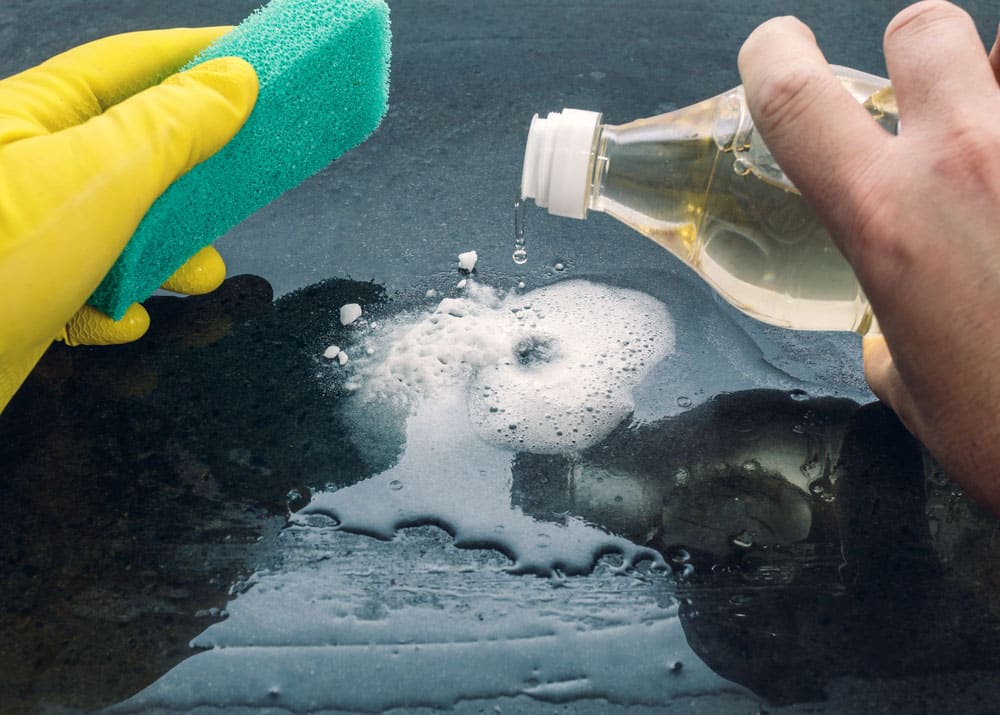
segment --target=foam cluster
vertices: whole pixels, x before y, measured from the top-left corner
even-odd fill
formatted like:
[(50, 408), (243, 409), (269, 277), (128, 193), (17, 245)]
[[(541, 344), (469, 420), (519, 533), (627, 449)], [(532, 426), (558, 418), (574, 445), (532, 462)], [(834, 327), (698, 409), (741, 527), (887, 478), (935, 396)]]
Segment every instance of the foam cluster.
[(442, 300), (431, 315), (399, 324), (385, 336), (385, 345), (375, 353), (381, 358), (364, 367), (361, 377), (364, 389), (375, 397), (402, 396), (409, 400), (435, 398), (455, 389), (465, 390), (469, 416), (476, 431), (487, 441), (520, 451), (555, 453), (583, 449), (605, 437), (632, 410), (632, 390), (657, 362), (674, 350), (674, 326), (665, 305), (644, 293), (572, 279), (527, 293), (502, 296), (492, 289), (471, 282), (464, 296)]
[(240, 132), (224, 148), (173, 183), (149, 210), (117, 261), (88, 302), (118, 319), (130, 304), (150, 296), (187, 258), (266, 204), (319, 171), (343, 153), (366, 139), (380, 122), (387, 109), (390, 48), (389, 11), (383, 0), (272, 0), (199, 55), (188, 67), (217, 57), (236, 56), (246, 59), (257, 71), (260, 90), (254, 110)]

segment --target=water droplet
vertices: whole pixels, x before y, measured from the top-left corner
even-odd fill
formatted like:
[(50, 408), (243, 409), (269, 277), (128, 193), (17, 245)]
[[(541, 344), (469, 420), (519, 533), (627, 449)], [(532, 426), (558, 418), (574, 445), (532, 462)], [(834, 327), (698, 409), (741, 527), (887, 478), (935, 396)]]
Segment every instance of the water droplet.
[(690, 561), (690, 553), (686, 549), (678, 548), (670, 554), (670, 559), (673, 563), (682, 564)]
[(742, 468), (744, 472), (751, 473), (756, 473), (761, 471), (761, 466), (760, 462), (755, 459), (751, 459), (746, 461), (742, 464)]
[(514, 227), (515, 249), (512, 255), (513, 261), (520, 266), (527, 262), (527, 252), (525, 246), (525, 201), (519, 196), (515, 196), (514, 203)]
[(740, 548), (748, 549), (753, 546), (753, 535), (749, 530), (744, 530), (731, 538), (731, 542), (736, 546)]
[(560, 262), (557, 262), (554, 266), (554, 270), (558, 272), (562, 272), (565, 268), (564, 264)]
[(823, 502), (830, 502), (834, 501), (835, 497), (833, 489), (833, 483), (827, 476), (813, 481), (809, 483), (809, 490), (812, 495)]
[(677, 404), (682, 408), (686, 409), (692, 406), (692, 401), (690, 397), (684, 396), (679, 396), (677, 399)]
[(803, 390), (799, 389), (795, 389), (790, 392), (790, 396), (793, 400), (800, 401), (804, 401), (809, 399), (808, 393)]
[(389, 488), (394, 491), (398, 491), (402, 489), (404, 484), (399, 480), (392, 480), (389, 484)]
[(296, 488), (291, 489), (286, 495), (286, 503), (290, 512), (297, 512), (309, 503), (311, 495), (308, 488), (302, 487), (302, 489)]
[(668, 661), (667, 666), (668, 669), (671, 673), (676, 674), (681, 672), (683, 668), (683, 663), (677, 659), (673, 661)]

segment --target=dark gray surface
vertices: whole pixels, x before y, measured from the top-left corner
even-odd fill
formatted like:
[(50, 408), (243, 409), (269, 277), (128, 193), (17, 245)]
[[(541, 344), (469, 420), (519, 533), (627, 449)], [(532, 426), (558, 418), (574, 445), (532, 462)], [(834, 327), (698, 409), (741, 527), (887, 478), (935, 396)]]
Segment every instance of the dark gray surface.
[[(405, 610), (434, 601), (446, 623), (435, 642), (501, 633), (506, 610), (524, 613), (526, 628), (575, 618), (597, 632), (629, 609), (661, 613), (654, 624), (683, 626), (682, 641), (636, 640), (631, 649), (597, 648), (585, 662), (596, 690), (538, 691), (539, 683), (462, 686), (462, 662), (488, 663), (489, 652), (452, 656), (425, 689), (462, 712), (958, 712), (995, 713), (1000, 689), (995, 525), (935, 471), (889, 413), (867, 402), (855, 337), (788, 333), (759, 326), (721, 305), (665, 252), (602, 215), (579, 223), (528, 211), (528, 265), (513, 265), (511, 211), (529, 117), (566, 106), (600, 110), (614, 123), (691, 103), (738, 84), (735, 55), (746, 33), (768, 16), (793, 12), (811, 24), (832, 62), (884, 74), (880, 34), (901, 3), (833, 2), (455, 2), (391, 2), (394, 40), (389, 114), (372, 139), (232, 231), (217, 243), (235, 278), (208, 299), (152, 301), (153, 330), (139, 345), (107, 350), (52, 350), (0, 420), (0, 570), (0, 708), (5, 712), (101, 709), (157, 683), (163, 705), (216, 666), (217, 647), (199, 661), (190, 646), (245, 645), (265, 631), (263, 585), (286, 581), (290, 593), (323, 587), (360, 621), (406, 627)], [(571, 467), (565, 455), (518, 455), (511, 468), (510, 504), (552, 524), (574, 515), (663, 552), (674, 572), (614, 575), (605, 564), (546, 595), (537, 577), (505, 573), (506, 558), (492, 551), (457, 551), (430, 526), (385, 542), (334, 531), (312, 539), (282, 527), (315, 491), (358, 484), (394, 464), (401, 435), (384, 433), (376, 450), (346, 428), (337, 393), (316, 387), (315, 355), (342, 338), (335, 307), (356, 300), (389, 317), (421, 306), (426, 290), (453, 286), (458, 252), (479, 251), (478, 280), (499, 287), (581, 277), (648, 292), (669, 305), (677, 325), (677, 349), (636, 393), (635, 419), (574, 463), (578, 469), (622, 473), (648, 500), (638, 514), (578, 498), (562, 482)], [(132, 29), (239, 22), (253, 2), (6, 2), (0, 6), (0, 76), (91, 38)], [(832, 456), (835, 480), (805, 496), (752, 466), (778, 457), (802, 425)], [(666, 665), (681, 648), (689, 681), (668, 681), (661, 691), (600, 686), (594, 672), (663, 661), (655, 677), (675, 677)], [(562, 654), (513, 642), (499, 657), (516, 682), (518, 667), (556, 668)], [(364, 701), (404, 710), (443, 703), (404, 690)], [(750, 522), (768, 524), (773, 536), (744, 550), (730, 541)], [(969, 2), (984, 39), (993, 41), (995, 7)], [(302, 668), (281, 678), (304, 698), (316, 684)], [(352, 675), (359, 692), (379, 692), (379, 672)], [(482, 632), (462, 620), (478, 605), (488, 611)], [(206, 708), (227, 682), (212, 681), (199, 692)], [(353, 636), (392, 643), (358, 626)], [(204, 630), (216, 621), (234, 632)], [(691, 482), (676, 476), (692, 464)]]

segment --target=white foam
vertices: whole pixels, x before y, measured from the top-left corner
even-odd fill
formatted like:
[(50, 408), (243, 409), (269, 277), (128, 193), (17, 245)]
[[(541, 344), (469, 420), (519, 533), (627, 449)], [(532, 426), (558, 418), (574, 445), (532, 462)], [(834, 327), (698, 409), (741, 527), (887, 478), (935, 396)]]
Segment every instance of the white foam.
[(631, 391), (657, 361), (674, 351), (673, 323), (664, 305), (646, 294), (580, 280), (566, 281), (520, 295), (500, 296), (495, 290), (470, 281), (465, 296), (441, 300), (432, 314), (402, 321), (384, 335), (387, 345), (376, 352), (385, 359), (364, 366), (361, 373), (369, 397), (399, 396), (411, 403), (418, 398), (435, 397), (459, 387), (468, 390), (468, 411), (477, 432), (488, 441), (520, 451), (555, 452), (580, 450), (606, 436), (632, 409)]

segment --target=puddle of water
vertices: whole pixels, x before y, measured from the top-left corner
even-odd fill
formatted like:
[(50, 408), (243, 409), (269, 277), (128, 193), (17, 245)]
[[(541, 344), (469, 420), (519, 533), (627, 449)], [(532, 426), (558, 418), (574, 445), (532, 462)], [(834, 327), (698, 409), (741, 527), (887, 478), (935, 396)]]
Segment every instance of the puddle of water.
[(317, 514), (333, 517), (342, 529), (388, 539), (404, 525), (438, 524), (453, 534), (458, 545), (491, 546), (512, 558), (515, 571), (585, 573), (602, 553), (621, 553), (627, 565), (646, 558), (662, 566), (660, 555), (570, 516), (562, 525), (536, 520), (511, 505), (511, 464), (516, 452), (551, 453), (576, 452), (601, 440), (632, 411), (631, 392), (654, 364), (674, 350), (673, 326), (665, 305), (639, 292), (573, 279), (527, 293), (503, 297), (490, 288), (472, 283), (461, 298), (444, 298), (432, 313), (403, 319), (371, 336), (354, 378), (357, 388), (350, 410), (359, 432), (381, 442), (383, 435), (405, 433), (403, 453), (393, 467), (365, 481), (332, 492), (318, 493), (294, 518), (302, 523)]

